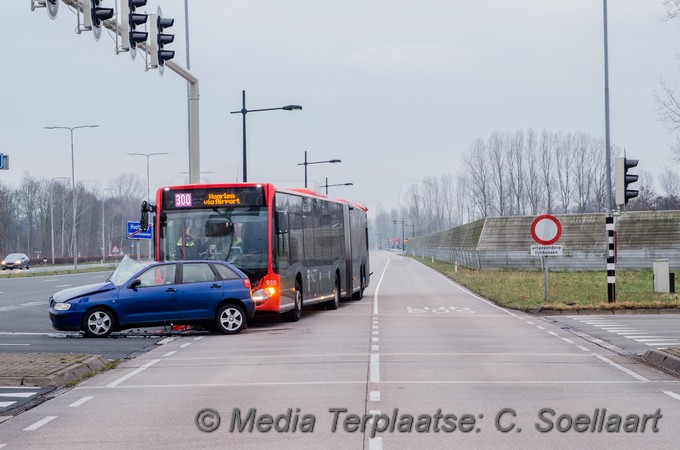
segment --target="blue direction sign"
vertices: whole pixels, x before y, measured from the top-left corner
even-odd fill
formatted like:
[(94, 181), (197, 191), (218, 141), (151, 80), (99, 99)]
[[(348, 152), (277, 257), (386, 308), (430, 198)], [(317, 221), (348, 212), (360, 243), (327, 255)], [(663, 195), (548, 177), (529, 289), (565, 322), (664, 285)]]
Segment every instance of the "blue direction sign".
[(127, 239), (151, 240), (153, 237), (153, 226), (149, 224), (149, 228), (145, 231), (141, 231), (141, 226), (139, 221), (127, 221)]

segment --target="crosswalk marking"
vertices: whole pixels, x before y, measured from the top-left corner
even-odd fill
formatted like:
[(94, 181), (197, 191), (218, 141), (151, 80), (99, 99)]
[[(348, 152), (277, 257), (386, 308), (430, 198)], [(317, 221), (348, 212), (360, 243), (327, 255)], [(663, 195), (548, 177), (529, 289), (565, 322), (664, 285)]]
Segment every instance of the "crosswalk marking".
[(676, 346), (680, 346), (680, 339), (668, 336), (653, 335), (651, 332), (632, 328), (628, 325), (621, 324), (621, 322), (609, 319), (602, 319), (586, 318), (574, 316), (569, 317), (580, 322), (609, 332), (644, 344), (648, 346), (663, 349)]

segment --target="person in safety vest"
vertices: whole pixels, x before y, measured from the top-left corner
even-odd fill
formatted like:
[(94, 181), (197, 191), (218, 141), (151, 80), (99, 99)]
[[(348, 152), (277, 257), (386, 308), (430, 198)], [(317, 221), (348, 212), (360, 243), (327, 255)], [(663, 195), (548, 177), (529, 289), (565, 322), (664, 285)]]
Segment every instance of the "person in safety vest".
[(193, 231), (191, 226), (188, 226), (185, 230), (184, 236), (180, 236), (177, 242), (177, 247), (179, 251), (180, 255), (182, 255), (184, 259), (196, 259), (198, 258), (200, 242), (196, 241), (193, 236)]

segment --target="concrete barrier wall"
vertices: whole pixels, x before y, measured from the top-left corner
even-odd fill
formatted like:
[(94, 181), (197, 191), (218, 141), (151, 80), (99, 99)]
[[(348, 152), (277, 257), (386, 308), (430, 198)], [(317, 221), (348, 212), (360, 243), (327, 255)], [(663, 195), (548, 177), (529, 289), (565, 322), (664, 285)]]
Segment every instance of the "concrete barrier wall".
[[(410, 239), (406, 250), (409, 254), (457, 263), (466, 267), (478, 269), (542, 269), (541, 257), (530, 255), (530, 246), (536, 244), (531, 236), (530, 229), (535, 216), (512, 216), (508, 217), (492, 217), (430, 235)], [(618, 269), (651, 270), (654, 259), (668, 259), (671, 270), (680, 269), (680, 211), (658, 211), (654, 212), (630, 212), (616, 218)], [(562, 245), (564, 255), (545, 258), (549, 267), (555, 270), (606, 270), (606, 244), (605, 213), (593, 214), (570, 214), (556, 215), (562, 226), (562, 236), (556, 244)]]

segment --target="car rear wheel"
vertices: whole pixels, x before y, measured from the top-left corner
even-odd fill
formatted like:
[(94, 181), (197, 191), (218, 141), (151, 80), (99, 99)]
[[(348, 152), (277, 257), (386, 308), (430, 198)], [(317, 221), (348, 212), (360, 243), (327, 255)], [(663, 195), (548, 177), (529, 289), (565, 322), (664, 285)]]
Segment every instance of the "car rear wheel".
[(99, 338), (106, 337), (113, 331), (115, 324), (115, 320), (110, 311), (103, 308), (94, 308), (86, 313), (82, 321), (81, 328), (88, 337)]
[(238, 333), (244, 329), (246, 324), (246, 317), (243, 308), (237, 305), (229, 304), (221, 307), (218, 311), (216, 318), (216, 323), (218, 330), (225, 334), (234, 334)]

